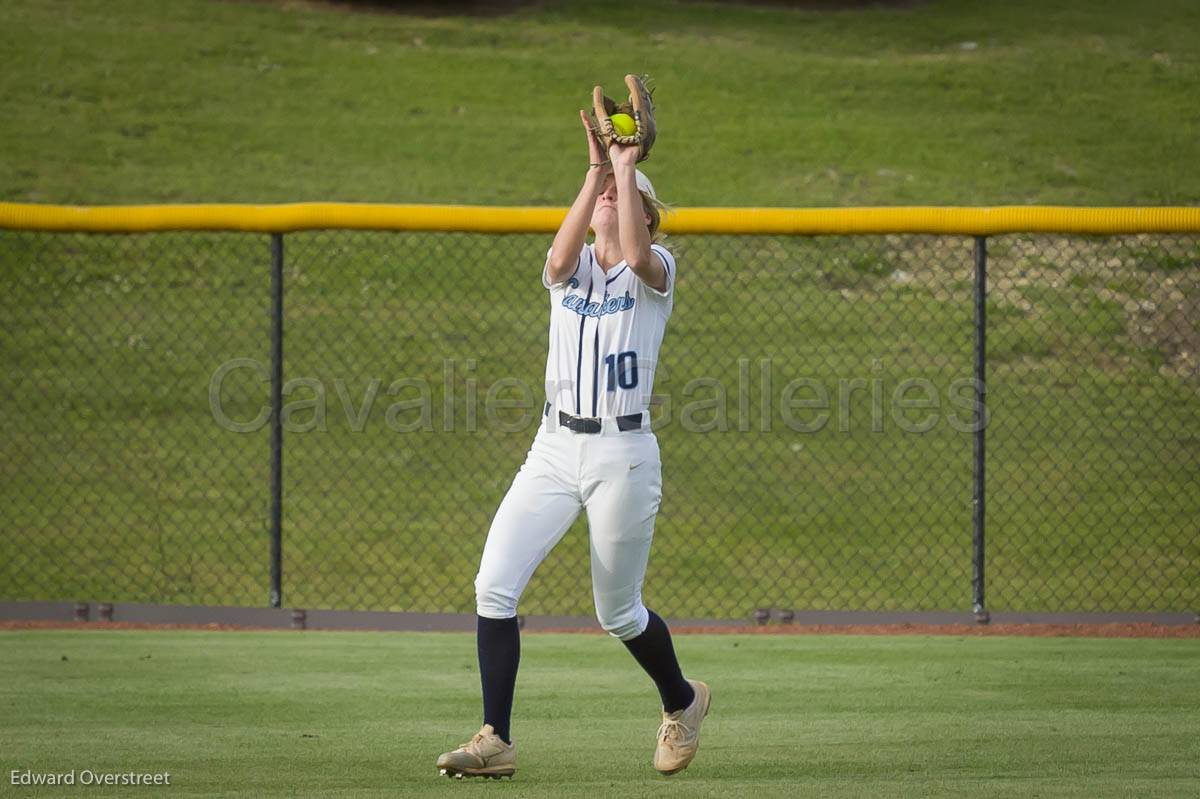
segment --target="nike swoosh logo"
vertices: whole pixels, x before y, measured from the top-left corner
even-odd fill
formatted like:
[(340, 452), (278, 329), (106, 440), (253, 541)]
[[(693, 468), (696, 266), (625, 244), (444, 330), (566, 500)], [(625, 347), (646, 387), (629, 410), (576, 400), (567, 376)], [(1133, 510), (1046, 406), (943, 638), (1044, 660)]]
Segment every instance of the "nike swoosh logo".
[(636, 461), (638, 462), (631, 463), (628, 468), (631, 471), (644, 464), (644, 461)]

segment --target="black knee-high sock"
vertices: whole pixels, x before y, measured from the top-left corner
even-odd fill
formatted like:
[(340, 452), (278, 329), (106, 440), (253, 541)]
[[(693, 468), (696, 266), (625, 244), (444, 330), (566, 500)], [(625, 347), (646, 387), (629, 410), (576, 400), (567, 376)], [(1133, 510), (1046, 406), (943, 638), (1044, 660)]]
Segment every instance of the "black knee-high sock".
[(694, 699), (694, 690), (684, 678), (677, 660), (667, 625), (655, 612), (649, 610), (649, 622), (645, 631), (636, 637), (623, 642), (637, 661), (653, 680), (659, 690), (665, 712), (674, 712), (688, 707)]
[(510, 731), (511, 711), (520, 656), (520, 637), (518, 619), (491, 619), (479, 616), (477, 620), (477, 649), (481, 680), (484, 710), (484, 723), (492, 725), (496, 734), (507, 743), (511, 743)]

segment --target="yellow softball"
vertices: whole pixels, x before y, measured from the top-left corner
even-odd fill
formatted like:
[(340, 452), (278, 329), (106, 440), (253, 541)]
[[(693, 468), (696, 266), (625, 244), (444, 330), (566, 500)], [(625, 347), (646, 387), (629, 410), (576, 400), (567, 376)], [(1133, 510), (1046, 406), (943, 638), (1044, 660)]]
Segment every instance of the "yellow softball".
[(622, 113), (617, 113), (609, 116), (618, 135), (625, 136), (635, 135), (636, 131), (636, 123), (632, 116)]

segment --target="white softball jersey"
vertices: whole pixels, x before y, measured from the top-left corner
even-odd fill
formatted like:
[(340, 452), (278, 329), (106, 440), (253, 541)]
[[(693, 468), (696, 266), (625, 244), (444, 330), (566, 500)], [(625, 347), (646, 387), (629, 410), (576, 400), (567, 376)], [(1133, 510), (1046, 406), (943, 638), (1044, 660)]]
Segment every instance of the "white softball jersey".
[[(651, 245), (666, 267), (667, 287), (661, 292), (645, 285), (623, 262), (605, 272), (597, 263), (592, 245), (582, 248), (573, 274), (561, 284), (550, 284), (544, 267), (542, 281), (550, 293), (550, 335), (546, 372), (548, 409), (525, 461), (493, 517), (475, 581), (477, 614), (499, 620), (516, 616), (518, 603), (535, 570), (583, 511), (587, 514), (594, 605), (602, 628), (624, 641), (643, 633), (650, 619), (641, 592), (662, 491), (660, 449), (645, 412), (640, 425), (620, 424), (620, 417), (647, 411), (659, 349), (672, 308), (676, 263), (669, 251), (658, 245)], [(557, 423), (559, 412), (603, 420), (597, 431), (582, 432)]]
[(662, 259), (667, 273), (666, 290), (661, 292), (644, 284), (623, 261), (605, 272), (597, 261), (593, 244), (583, 246), (574, 271), (563, 283), (550, 284), (545, 266), (541, 280), (550, 293), (549, 348), (545, 375), (547, 400), (552, 408), (577, 416), (600, 418), (622, 416), (648, 410), (659, 351), (673, 303), (673, 291), (676, 265), (673, 256), (663, 247), (654, 243), (650, 249)]

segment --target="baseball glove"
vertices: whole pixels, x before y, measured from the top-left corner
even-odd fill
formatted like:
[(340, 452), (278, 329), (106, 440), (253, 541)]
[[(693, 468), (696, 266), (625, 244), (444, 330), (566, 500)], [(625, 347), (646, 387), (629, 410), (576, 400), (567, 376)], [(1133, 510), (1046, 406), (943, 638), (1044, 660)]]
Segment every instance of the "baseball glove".
[[(604, 152), (614, 143), (639, 146), (638, 162), (646, 160), (656, 138), (656, 124), (649, 76), (625, 75), (625, 83), (629, 91), (629, 101), (619, 104), (605, 95), (601, 86), (595, 86), (593, 93), (593, 114), (595, 121), (594, 129), (603, 146)], [(637, 128), (633, 134), (623, 135), (617, 132), (610, 117), (618, 113), (629, 114), (634, 120)]]

